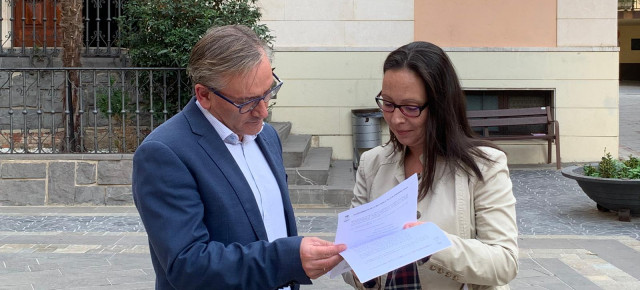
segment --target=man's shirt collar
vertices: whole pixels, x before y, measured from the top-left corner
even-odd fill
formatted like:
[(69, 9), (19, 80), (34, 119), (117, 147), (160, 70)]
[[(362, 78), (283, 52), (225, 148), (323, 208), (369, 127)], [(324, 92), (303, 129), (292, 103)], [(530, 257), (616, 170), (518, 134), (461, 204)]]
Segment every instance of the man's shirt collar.
[[(232, 144), (236, 145), (241, 143), (245, 143), (255, 140), (257, 138), (257, 134), (253, 135), (244, 135), (242, 142), (240, 140), (239, 136), (231, 130), (225, 125), (216, 118), (207, 110), (202, 107), (200, 103), (196, 99), (196, 104), (206, 118), (214, 128), (225, 143)], [(258, 134), (262, 131), (262, 127), (261, 129)]]

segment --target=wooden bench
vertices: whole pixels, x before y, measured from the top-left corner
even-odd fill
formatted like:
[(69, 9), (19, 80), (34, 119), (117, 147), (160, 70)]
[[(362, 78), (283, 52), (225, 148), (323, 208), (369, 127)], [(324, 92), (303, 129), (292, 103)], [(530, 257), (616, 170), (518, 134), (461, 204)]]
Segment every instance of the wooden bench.
[[(551, 114), (549, 106), (542, 107), (511, 109), (485, 110), (481, 110), (467, 111), (467, 116), (469, 123), (472, 128), (482, 128), (482, 134), (478, 137), (490, 140), (517, 140), (540, 139), (547, 140), (548, 146), (548, 156), (547, 163), (551, 163), (552, 157), (552, 142), (555, 142), (556, 148), (556, 158), (557, 168), (561, 169), (560, 147), (559, 126), (558, 121), (554, 120)], [(521, 131), (514, 134), (508, 132), (510, 126), (517, 126), (520, 125), (544, 125), (542, 132), (525, 132)], [(490, 132), (498, 130), (497, 134), (491, 135)]]

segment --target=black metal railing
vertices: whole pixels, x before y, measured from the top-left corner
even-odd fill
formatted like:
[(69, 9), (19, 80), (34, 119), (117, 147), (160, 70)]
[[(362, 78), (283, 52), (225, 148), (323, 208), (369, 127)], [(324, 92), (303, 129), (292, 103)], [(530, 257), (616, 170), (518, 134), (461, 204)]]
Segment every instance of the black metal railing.
[[(0, 56), (18, 56), (48, 58), (59, 56), (62, 41), (60, 26), (60, 3), (56, 0), (3, 0), (0, 6)], [(99, 56), (116, 57), (121, 55), (123, 51), (119, 46), (120, 32), (116, 21), (122, 14), (122, 6), (123, 0), (84, 0), (83, 13), (84, 37), (83, 42), (84, 48), (82, 52), (83, 56)], [(1, 15), (11, 15), (8, 19)]]
[(177, 68), (17, 68), (15, 69), (0, 69), (0, 153), (129, 153), (134, 151), (140, 143), (153, 129), (179, 111), (181, 106), (191, 97), (191, 87), (184, 75), (184, 69)]

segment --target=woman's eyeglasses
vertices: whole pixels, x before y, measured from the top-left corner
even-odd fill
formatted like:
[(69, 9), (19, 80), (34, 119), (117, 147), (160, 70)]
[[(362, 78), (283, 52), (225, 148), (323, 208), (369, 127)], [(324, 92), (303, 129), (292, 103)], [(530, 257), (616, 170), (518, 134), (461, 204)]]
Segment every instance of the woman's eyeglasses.
[(384, 100), (381, 96), (381, 91), (375, 98), (377, 104), (383, 112), (393, 113), (396, 108), (400, 109), (402, 114), (408, 117), (420, 117), (421, 113), (428, 105), (426, 102), (423, 106), (403, 105), (398, 105), (392, 102)]

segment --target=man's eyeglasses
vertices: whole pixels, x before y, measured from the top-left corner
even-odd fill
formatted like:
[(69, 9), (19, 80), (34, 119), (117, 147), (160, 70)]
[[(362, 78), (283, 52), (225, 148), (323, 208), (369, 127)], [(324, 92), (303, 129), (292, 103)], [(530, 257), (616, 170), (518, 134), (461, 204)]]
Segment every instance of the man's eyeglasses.
[(426, 103), (422, 106), (404, 105), (397, 105), (391, 102), (384, 100), (381, 96), (381, 91), (375, 98), (377, 104), (382, 111), (391, 113), (397, 108), (399, 108), (402, 114), (408, 117), (419, 117), (424, 109), (428, 107), (428, 103)]
[(232, 101), (213, 88), (209, 87), (208, 89), (216, 95), (221, 98), (233, 105), (239, 109), (239, 113), (242, 114), (252, 111), (258, 105), (261, 100), (267, 103), (272, 99), (276, 98), (277, 94), (283, 83), (277, 76), (274, 72), (272, 74), (274, 78), (274, 82), (271, 88), (262, 96), (257, 98), (251, 99), (241, 104), (237, 104)]

